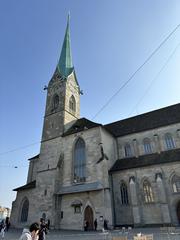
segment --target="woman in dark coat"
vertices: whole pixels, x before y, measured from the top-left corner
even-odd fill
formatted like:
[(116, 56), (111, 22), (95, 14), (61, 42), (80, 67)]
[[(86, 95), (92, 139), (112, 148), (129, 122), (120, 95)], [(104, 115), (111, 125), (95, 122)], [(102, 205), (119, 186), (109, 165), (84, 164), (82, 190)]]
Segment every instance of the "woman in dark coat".
[(39, 236), (39, 240), (45, 240), (46, 239), (47, 229), (46, 225), (44, 220), (42, 220), (40, 225)]

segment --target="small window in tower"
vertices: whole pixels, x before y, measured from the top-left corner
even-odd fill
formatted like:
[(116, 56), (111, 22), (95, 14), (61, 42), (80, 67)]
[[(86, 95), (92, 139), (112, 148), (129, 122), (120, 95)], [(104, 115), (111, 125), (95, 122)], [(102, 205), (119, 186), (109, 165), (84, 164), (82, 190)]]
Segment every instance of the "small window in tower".
[(69, 101), (69, 108), (71, 112), (75, 112), (76, 110), (76, 104), (75, 97), (72, 95)]
[(59, 104), (59, 96), (57, 95), (56, 94), (53, 98), (53, 110), (56, 110), (58, 108)]

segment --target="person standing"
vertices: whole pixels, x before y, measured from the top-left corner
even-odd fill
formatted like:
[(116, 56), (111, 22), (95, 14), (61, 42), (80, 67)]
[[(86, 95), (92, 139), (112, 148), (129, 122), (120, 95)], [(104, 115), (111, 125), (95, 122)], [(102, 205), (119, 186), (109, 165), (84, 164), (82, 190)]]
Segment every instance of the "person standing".
[(50, 230), (50, 219), (48, 219), (47, 222), (47, 229)]
[(5, 223), (6, 225), (6, 229), (8, 233), (8, 231), (10, 226), (10, 222), (9, 217), (6, 217)]
[(108, 230), (108, 222), (105, 218), (104, 221), (104, 230)]
[(47, 227), (45, 223), (45, 220), (43, 219), (41, 219), (41, 221), (39, 233), (39, 240), (45, 240), (46, 238), (47, 231)]
[(96, 232), (97, 228), (97, 217), (94, 221), (94, 229)]
[(84, 220), (84, 231), (87, 231), (87, 222), (88, 221)]
[(35, 223), (31, 224), (29, 228), (30, 229), (24, 229), (21, 236), (19, 240), (36, 240), (38, 239), (39, 225), (36, 221)]

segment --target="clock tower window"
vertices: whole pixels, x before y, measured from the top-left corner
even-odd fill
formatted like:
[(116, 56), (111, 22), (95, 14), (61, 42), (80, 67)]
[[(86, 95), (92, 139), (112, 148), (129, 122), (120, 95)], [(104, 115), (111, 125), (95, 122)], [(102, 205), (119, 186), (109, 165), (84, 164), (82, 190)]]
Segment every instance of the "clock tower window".
[(70, 97), (69, 104), (69, 108), (71, 112), (76, 112), (76, 104), (75, 97), (73, 95)]
[(53, 98), (53, 103), (52, 110), (56, 110), (58, 108), (59, 104), (59, 96), (56, 94)]

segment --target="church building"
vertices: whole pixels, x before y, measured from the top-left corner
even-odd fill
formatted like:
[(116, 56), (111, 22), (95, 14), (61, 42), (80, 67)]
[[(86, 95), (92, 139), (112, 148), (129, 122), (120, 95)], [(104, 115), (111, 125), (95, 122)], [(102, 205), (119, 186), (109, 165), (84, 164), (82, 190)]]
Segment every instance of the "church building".
[(177, 104), (105, 125), (93, 122), (85, 118), (80, 118), (80, 99), (81, 91), (72, 61), (70, 41), (69, 17), (59, 60), (54, 73), (47, 87), (47, 97), (43, 129), (40, 150), (39, 154), (29, 159), (29, 169), (26, 184), (13, 190), (17, 192), (16, 199), (12, 202), (11, 223), (14, 227), (24, 227), (41, 218), (49, 219), (53, 229), (72, 229), (83, 230), (84, 222), (88, 220), (88, 228), (93, 230), (93, 221), (97, 219), (99, 229), (102, 228), (104, 220), (108, 220), (108, 225), (112, 227), (121, 226), (131, 226), (135, 227), (172, 225), (177, 226), (180, 222), (180, 104)]

